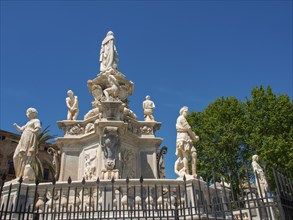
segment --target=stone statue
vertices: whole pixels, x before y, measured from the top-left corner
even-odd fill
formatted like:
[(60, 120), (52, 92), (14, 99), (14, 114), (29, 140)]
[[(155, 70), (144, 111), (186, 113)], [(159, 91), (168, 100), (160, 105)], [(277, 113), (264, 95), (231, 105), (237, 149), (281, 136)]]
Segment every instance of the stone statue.
[(146, 121), (153, 121), (155, 120), (153, 114), (153, 110), (155, 107), (155, 106), (154, 102), (150, 100), (150, 96), (148, 95), (147, 94), (146, 99), (143, 103), (144, 115), (145, 122)]
[(94, 84), (93, 80), (88, 80), (87, 84), (89, 92), (93, 95), (94, 99), (94, 103), (92, 104), (97, 105), (101, 99), (103, 95), (103, 91), (101, 86), (99, 85)]
[(102, 42), (100, 53), (100, 70), (101, 72), (114, 70), (113, 69), (117, 70), (118, 64), (118, 55), (115, 44), (115, 40), (114, 35), (112, 31), (109, 31), (106, 36), (104, 40)]
[(38, 111), (34, 108), (27, 108), (26, 114), (29, 120), (24, 126), (20, 127), (15, 123), (13, 124), (16, 129), (17, 130), (22, 133), (20, 140), (17, 146), (13, 156), (13, 160), (14, 164), (15, 172), (17, 178), (21, 177), (25, 180), (31, 181), (35, 181), (35, 173), (33, 169), (34, 165), (36, 161), (35, 159), (38, 152), (38, 143), (37, 136), (41, 129), (41, 122), (37, 117)]
[(131, 110), (129, 108), (127, 104), (124, 106), (124, 108), (123, 113), (124, 117), (129, 117), (133, 119), (137, 119), (137, 117), (135, 113)]
[(257, 163), (258, 159), (258, 155), (253, 155), (252, 158), (252, 167), (255, 175), (256, 183), (259, 195), (265, 197), (265, 192), (268, 191), (268, 184), (263, 170), (261, 166)]
[(49, 147), (47, 151), (49, 154), (53, 156), (52, 165), (53, 163), (54, 169), (54, 173), (55, 171), (54, 176), (55, 180), (58, 180), (59, 179), (60, 169), (60, 161), (59, 154), (60, 156), (60, 151), (55, 150), (53, 147)]
[(93, 102), (92, 103), (93, 109), (89, 110), (87, 114), (85, 115), (84, 116), (84, 120), (86, 120), (96, 116), (99, 116), (99, 119), (101, 119), (102, 115), (98, 106), (95, 101)]
[(76, 96), (74, 96), (74, 94), (72, 90), (69, 90), (67, 93), (68, 97), (66, 99), (66, 104), (68, 108), (67, 120), (76, 120), (79, 112), (78, 103), (78, 97)]
[(110, 96), (114, 99), (118, 96), (119, 88), (119, 84), (116, 78), (112, 75), (108, 75), (108, 82), (110, 86), (103, 91), (105, 95), (106, 99), (106, 101), (110, 101)]
[[(175, 153), (178, 158), (180, 158), (180, 163), (183, 163), (184, 167), (184, 169), (180, 169), (180, 171), (181, 176), (184, 171), (186, 176), (191, 174), (189, 170), (188, 162), (190, 157), (191, 157), (193, 162), (197, 160), (193, 157), (196, 156), (191, 154), (196, 151), (192, 143), (198, 142), (199, 138), (192, 130), (189, 124), (188, 123), (186, 118), (188, 114), (188, 107), (185, 106), (180, 109), (180, 115), (177, 119), (176, 128), (177, 132), (176, 149), (176, 153)], [(196, 164), (192, 163), (193, 168), (192, 168), (195, 172), (196, 170)], [(178, 168), (176, 172), (176, 169), (175, 172), (178, 176)], [(193, 173), (194, 176), (196, 176), (196, 173)]]

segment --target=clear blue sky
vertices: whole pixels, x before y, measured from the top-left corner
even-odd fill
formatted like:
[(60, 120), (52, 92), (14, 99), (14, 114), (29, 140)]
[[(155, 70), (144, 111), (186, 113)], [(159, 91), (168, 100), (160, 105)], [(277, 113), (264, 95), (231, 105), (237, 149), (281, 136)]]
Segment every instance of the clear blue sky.
[(119, 70), (135, 83), (134, 93), (130, 98), (130, 107), (138, 116), (138, 120), (143, 120), (142, 103), (146, 95), (150, 95), (156, 106), (154, 114), (157, 121), (163, 122), (157, 136), (164, 138), (163, 146), (168, 146), (169, 151), (166, 157), (167, 178), (176, 178), (173, 171), (176, 135), (175, 124), (181, 107), (187, 105), (191, 111), (201, 111), (217, 98), (223, 96), (234, 96), (242, 100), (249, 96), (251, 89), (257, 86), (271, 86), (276, 94), (288, 94), (292, 99), (292, 1), (135, 1), (5, 1), (1, 0), (1, 129), (17, 133), (13, 126), (14, 121), (22, 126), (27, 120), (25, 112), (28, 107), (35, 107), (44, 126), (51, 125), (52, 134), (63, 135), (62, 131), (58, 129), (56, 121), (66, 119), (67, 110), (65, 102), (67, 90), (72, 89), (79, 98), (80, 108), (79, 120), (91, 109), (92, 97), (87, 90), (87, 80), (95, 78), (99, 70), (99, 56), (100, 44), (109, 30), (114, 31), (119, 58)]

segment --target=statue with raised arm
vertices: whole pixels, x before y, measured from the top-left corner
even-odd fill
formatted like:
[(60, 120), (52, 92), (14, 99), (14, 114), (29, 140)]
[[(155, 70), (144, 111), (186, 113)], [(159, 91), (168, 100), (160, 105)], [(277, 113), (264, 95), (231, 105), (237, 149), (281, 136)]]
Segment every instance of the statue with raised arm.
[(199, 138), (192, 130), (186, 118), (188, 114), (188, 107), (185, 106), (180, 109), (180, 114), (178, 118), (177, 119), (176, 128), (177, 132), (176, 149), (176, 153), (175, 153), (178, 158), (180, 158), (180, 162), (183, 163), (183, 168), (185, 169), (181, 169), (181, 176), (183, 171), (184, 171), (186, 175), (191, 175), (188, 164), (189, 159), (192, 158), (193, 163), (192, 164), (193, 175), (196, 176), (196, 167), (194, 167), (196, 162), (196, 150), (193, 144), (199, 140)]
[(67, 120), (76, 120), (79, 112), (78, 103), (78, 97), (76, 96), (74, 96), (74, 94), (72, 90), (69, 90), (67, 93), (68, 97), (66, 99), (66, 104), (68, 108)]
[(252, 158), (252, 166), (254, 173), (256, 181), (256, 185), (258, 190), (259, 196), (261, 196), (265, 197), (265, 192), (267, 192), (268, 188), (268, 184), (262, 167), (257, 162), (259, 158), (258, 155), (253, 155)]
[(115, 40), (114, 35), (112, 31), (109, 31), (106, 36), (104, 40), (102, 41), (100, 53), (100, 71), (102, 72), (107, 71), (117, 70), (118, 64), (118, 55), (115, 44)]
[(147, 94), (146, 99), (143, 103), (144, 115), (145, 122), (146, 121), (153, 121), (155, 120), (153, 114), (153, 110), (155, 107), (155, 106), (154, 102), (150, 100), (150, 96), (148, 95)]
[(21, 177), (25, 180), (31, 181), (35, 181), (35, 172), (33, 168), (36, 161), (35, 159), (38, 152), (38, 143), (37, 136), (41, 129), (41, 122), (37, 117), (38, 111), (34, 108), (28, 108), (26, 112), (26, 116), (30, 119), (24, 126), (20, 127), (15, 123), (13, 124), (17, 131), (22, 132), (20, 140), (15, 150), (13, 157), (14, 166), (15, 170), (15, 174), (17, 178)]

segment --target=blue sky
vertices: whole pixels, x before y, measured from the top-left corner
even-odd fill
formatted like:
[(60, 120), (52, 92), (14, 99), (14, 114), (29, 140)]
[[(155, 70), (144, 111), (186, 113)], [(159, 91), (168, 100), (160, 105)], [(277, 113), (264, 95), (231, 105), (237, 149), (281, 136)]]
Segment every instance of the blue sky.
[(292, 1), (82, 1), (5, 1), (1, 0), (1, 106), (0, 129), (18, 133), (13, 126), (14, 121), (22, 126), (27, 120), (25, 112), (28, 107), (36, 107), (44, 127), (51, 124), (52, 134), (63, 135), (62, 131), (58, 129), (56, 121), (66, 119), (67, 110), (65, 102), (67, 90), (72, 89), (79, 98), (80, 112), (78, 119), (82, 119), (91, 107), (92, 97), (87, 90), (87, 80), (95, 78), (99, 71), (99, 56), (100, 44), (109, 30), (114, 31), (119, 58), (119, 70), (135, 84), (134, 93), (130, 98), (130, 107), (138, 116), (138, 120), (143, 120), (142, 104), (146, 95), (150, 95), (156, 106), (154, 113), (156, 120), (162, 122), (162, 126), (156, 135), (165, 139), (162, 144), (168, 146), (169, 151), (166, 156), (167, 178), (176, 178), (173, 171), (176, 135), (175, 124), (181, 107), (185, 105), (192, 111), (201, 111), (217, 98), (223, 96), (234, 96), (242, 100), (250, 96), (251, 89), (257, 86), (271, 86), (276, 94), (287, 94), (292, 98)]

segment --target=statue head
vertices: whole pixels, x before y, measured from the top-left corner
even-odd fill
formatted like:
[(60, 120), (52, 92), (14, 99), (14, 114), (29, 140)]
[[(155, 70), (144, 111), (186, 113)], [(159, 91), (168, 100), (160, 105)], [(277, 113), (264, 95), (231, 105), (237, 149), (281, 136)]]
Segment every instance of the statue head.
[(72, 90), (68, 90), (67, 93), (68, 96), (71, 97), (74, 95), (73, 91)]
[(150, 100), (150, 96), (148, 94), (146, 97), (146, 100)]
[(114, 35), (112, 31), (108, 31), (107, 36), (112, 35)]
[(26, 114), (28, 118), (36, 118), (36, 117), (38, 113), (38, 111), (34, 108), (31, 107), (27, 109)]
[(105, 160), (105, 166), (107, 170), (113, 170), (115, 166), (115, 159), (109, 159), (109, 158)]
[(189, 114), (188, 113), (188, 108), (189, 107), (185, 106), (181, 108), (179, 113), (181, 114), (179, 115), (183, 115), (183, 113)]
[(258, 161), (258, 155), (253, 155), (252, 158), (253, 161)]

